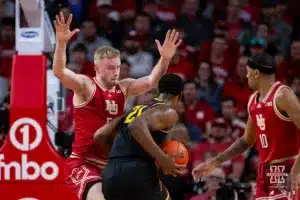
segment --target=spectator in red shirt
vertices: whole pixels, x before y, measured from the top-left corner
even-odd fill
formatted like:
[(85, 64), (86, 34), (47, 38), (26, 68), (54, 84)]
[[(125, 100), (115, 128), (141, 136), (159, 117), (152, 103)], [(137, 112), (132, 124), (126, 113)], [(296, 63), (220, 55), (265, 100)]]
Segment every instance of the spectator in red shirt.
[[(93, 63), (87, 60), (87, 49), (84, 44), (80, 43), (79, 43), (75, 45), (71, 52), (70, 59), (70, 64), (72, 64), (76, 65), (76, 68), (78, 68), (74, 70), (78, 72), (76, 73), (80, 73), (86, 75), (90, 77), (95, 77), (95, 71)], [(75, 66), (71, 67), (74, 68), (74, 67)]]
[(213, 41), (211, 42), (203, 42), (200, 49), (200, 54), (199, 61), (205, 61), (212, 64), (213, 70), (213, 71), (216, 77), (216, 81), (220, 84), (224, 83), (226, 78), (232, 76), (235, 67), (239, 56), (239, 49), (236, 49), (235, 46), (231, 46), (226, 39), (224, 34), (218, 34), (220, 35), (215, 35)]
[(232, 129), (231, 137), (232, 137), (235, 139), (239, 138), (243, 135), (245, 127), (246, 127), (246, 123), (237, 117), (237, 103), (235, 99), (231, 97), (224, 97), (222, 98), (221, 107), (221, 114), (222, 116), (227, 122), (231, 127)]
[(197, 84), (197, 98), (206, 100), (214, 109), (218, 113), (220, 109), (220, 100), (222, 92), (222, 86), (216, 82), (212, 67), (209, 63), (202, 61), (199, 66), (197, 75), (195, 79), (195, 81)]
[(196, 83), (193, 81), (186, 81), (184, 85), (183, 95), (184, 99), (185, 109), (185, 114), (186, 120), (192, 121), (194, 123), (198, 125), (203, 132), (207, 131), (206, 130), (206, 123), (214, 118), (215, 114), (215, 113), (212, 107), (208, 104), (206, 100), (197, 100), (197, 96)]
[(184, 80), (190, 80), (194, 78), (194, 71), (192, 63), (190, 63), (188, 59), (180, 54), (180, 50), (177, 50), (175, 54), (171, 60), (168, 68), (168, 72), (170, 73), (174, 73), (178, 75)]
[(236, 68), (235, 75), (225, 83), (223, 93), (224, 96), (230, 96), (234, 98), (237, 102), (237, 106), (238, 116), (244, 119), (247, 115), (247, 108), (248, 100), (251, 94), (251, 90), (248, 86), (247, 77), (246, 78), (247, 72), (246, 67), (248, 59), (248, 57), (246, 56), (241, 56), (238, 61), (237, 67)]
[(191, 142), (197, 143), (201, 142), (204, 138), (203, 139), (202, 133), (200, 129), (194, 122), (187, 120), (185, 116), (186, 116), (184, 104), (182, 101), (180, 101), (175, 108), (176, 112), (178, 113), (179, 117), (178, 123), (180, 124), (184, 124), (188, 130), (189, 138)]

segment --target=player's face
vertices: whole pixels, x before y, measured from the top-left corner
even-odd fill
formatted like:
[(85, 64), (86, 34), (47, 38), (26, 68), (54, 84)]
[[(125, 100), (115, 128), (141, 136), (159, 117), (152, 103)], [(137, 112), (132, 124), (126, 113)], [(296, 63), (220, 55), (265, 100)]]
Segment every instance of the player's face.
[(250, 89), (255, 90), (257, 90), (257, 81), (258, 75), (257, 71), (254, 70), (247, 66), (247, 74), (248, 84), (250, 88)]
[(101, 59), (97, 65), (95, 67), (97, 74), (97, 76), (100, 76), (103, 81), (108, 85), (114, 85), (118, 82), (120, 73), (120, 66), (121, 64), (120, 57), (116, 57), (112, 58), (107, 58)]

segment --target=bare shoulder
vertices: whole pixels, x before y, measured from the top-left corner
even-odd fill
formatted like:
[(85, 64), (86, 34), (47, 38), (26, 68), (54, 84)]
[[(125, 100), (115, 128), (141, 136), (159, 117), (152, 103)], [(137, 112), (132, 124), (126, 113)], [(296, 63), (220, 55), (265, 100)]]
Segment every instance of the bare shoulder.
[(95, 90), (96, 87), (95, 84), (90, 77), (87, 76), (82, 74), (78, 74), (78, 79), (80, 79), (81, 84), (81, 88), (80, 90), (75, 92), (77, 95), (78, 96), (83, 96), (84, 99), (88, 98)]
[(162, 121), (166, 123), (175, 123), (178, 119), (179, 118), (177, 112), (169, 106), (165, 104), (160, 104), (162, 105), (158, 105), (151, 109), (152, 111), (152, 116), (157, 120)]
[(278, 91), (277, 92), (275, 97), (276, 99), (276, 107), (277, 105), (279, 109), (287, 111), (287, 110), (291, 110), (295, 105), (299, 105), (299, 103), (298, 99), (294, 93), (288, 86), (284, 86)]
[(136, 79), (130, 78), (125, 78), (127, 79), (123, 79), (119, 81), (119, 83), (124, 89), (128, 88), (128, 86)]
[(289, 87), (285, 86), (283, 87), (277, 91), (276, 96), (276, 103), (280, 105), (280, 104), (287, 103), (292, 96), (294, 96), (294, 93), (293, 92)]

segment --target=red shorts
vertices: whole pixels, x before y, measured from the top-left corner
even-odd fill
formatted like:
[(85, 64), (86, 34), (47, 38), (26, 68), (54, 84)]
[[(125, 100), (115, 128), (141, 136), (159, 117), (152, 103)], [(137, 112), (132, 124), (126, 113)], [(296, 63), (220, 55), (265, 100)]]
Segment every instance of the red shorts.
[(258, 170), (257, 177), (256, 200), (295, 200), (287, 197), (287, 178), (293, 165), (294, 161), (295, 160), (289, 160), (282, 163), (278, 164), (267, 165), (261, 164)]
[(85, 195), (87, 195), (87, 193), (86, 189), (90, 189), (91, 186), (87, 188), (88, 185), (92, 183), (100, 182), (102, 179), (101, 175), (104, 167), (105, 165), (97, 163), (77, 157), (72, 156), (74, 157), (71, 157), (67, 158), (66, 163), (66, 175), (65, 179), (66, 183), (75, 193), (80, 200), (83, 200)]

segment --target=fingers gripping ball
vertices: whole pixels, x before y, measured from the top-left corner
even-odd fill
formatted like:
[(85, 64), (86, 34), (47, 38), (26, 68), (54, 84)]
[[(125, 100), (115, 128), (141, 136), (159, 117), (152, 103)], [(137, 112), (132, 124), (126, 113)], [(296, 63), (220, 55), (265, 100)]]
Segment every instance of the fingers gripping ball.
[(188, 164), (189, 156), (188, 151), (185, 146), (181, 143), (177, 141), (173, 140), (166, 140), (166, 141), (162, 143), (161, 147), (163, 151), (169, 155), (169, 156), (174, 157), (176, 163), (180, 165), (186, 165)]

